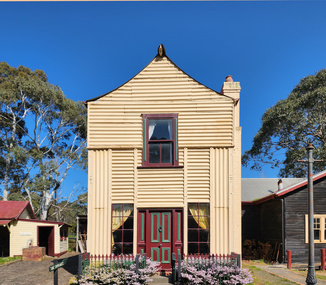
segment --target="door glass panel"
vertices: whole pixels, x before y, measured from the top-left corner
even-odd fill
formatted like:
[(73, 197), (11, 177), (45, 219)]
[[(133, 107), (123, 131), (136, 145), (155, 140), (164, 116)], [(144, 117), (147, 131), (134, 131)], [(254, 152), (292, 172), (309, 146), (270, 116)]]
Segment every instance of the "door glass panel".
[(162, 150), (162, 163), (172, 163), (172, 142), (168, 143), (163, 143), (161, 144)]
[(172, 140), (172, 119), (150, 119), (149, 122), (149, 140)]
[(160, 144), (158, 143), (150, 143), (149, 146), (149, 162), (152, 163), (160, 163)]

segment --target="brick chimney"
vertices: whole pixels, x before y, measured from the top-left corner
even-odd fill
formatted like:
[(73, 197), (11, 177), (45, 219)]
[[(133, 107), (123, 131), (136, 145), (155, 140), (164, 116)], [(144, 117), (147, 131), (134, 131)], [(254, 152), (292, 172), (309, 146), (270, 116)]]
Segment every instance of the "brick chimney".
[(241, 86), (240, 88), (240, 82), (234, 82), (232, 77), (233, 76), (229, 75), (225, 77), (225, 82), (224, 82), (220, 93), (228, 96), (233, 98), (234, 99), (235, 111), (235, 127), (239, 126), (239, 112), (240, 108), (239, 103)]

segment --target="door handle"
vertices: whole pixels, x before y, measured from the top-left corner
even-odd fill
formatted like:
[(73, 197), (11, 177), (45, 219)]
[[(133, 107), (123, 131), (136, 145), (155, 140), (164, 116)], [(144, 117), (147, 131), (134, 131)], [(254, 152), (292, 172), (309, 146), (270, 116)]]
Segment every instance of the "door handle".
[(158, 244), (160, 245), (157, 247), (161, 248), (162, 244)]
[(162, 232), (162, 227), (161, 225), (158, 229), (159, 232)]

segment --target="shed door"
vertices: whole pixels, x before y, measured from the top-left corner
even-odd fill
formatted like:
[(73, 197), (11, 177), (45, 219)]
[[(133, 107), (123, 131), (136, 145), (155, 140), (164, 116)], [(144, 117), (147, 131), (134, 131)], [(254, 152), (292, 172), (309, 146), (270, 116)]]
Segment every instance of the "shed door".
[(46, 249), (46, 255), (50, 256), (54, 256), (54, 227), (40, 226), (38, 228), (38, 245), (41, 247), (45, 247)]
[(156, 261), (161, 262), (162, 269), (171, 269), (171, 247), (172, 239), (171, 241), (172, 236), (171, 229), (172, 229), (171, 224), (171, 211), (157, 211), (149, 213), (150, 231), (148, 231), (148, 242), (146, 247), (146, 251), (149, 255), (152, 261)]

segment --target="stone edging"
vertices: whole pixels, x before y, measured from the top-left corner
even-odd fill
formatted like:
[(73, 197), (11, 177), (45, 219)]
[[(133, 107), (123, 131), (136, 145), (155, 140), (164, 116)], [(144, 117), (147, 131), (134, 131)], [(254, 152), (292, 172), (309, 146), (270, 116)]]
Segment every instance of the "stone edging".
[(0, 265), (0, 268), (4, 266), (6, 266), (17, 262), (21, 262), (23, 260), (21, 259), (16, 259), (18, 260), (14, 260), (10, 262)]

